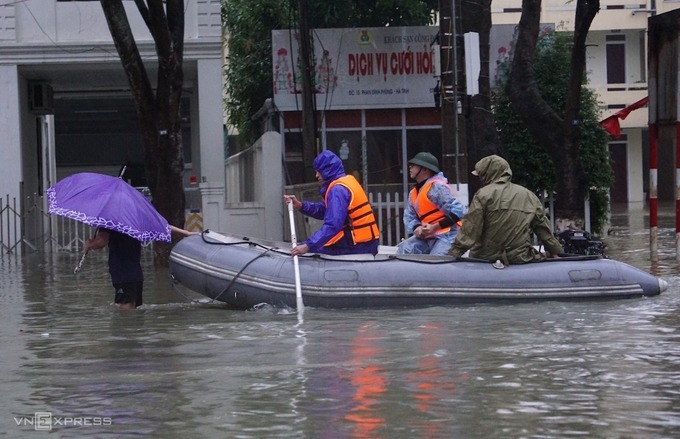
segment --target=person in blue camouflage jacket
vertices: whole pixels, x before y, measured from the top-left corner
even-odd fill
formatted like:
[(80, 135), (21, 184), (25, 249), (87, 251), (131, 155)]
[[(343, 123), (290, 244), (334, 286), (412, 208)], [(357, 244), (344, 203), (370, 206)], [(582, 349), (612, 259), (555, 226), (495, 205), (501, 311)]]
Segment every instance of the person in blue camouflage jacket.
[(419, 152), (409, 162), (409, 177), (417, 182), (410, 193), (406, 205), (403, 220), (407, 234), (413, 234), (397, 246), (397, 254), (419, 254), (446, 255), (457, 234), (460, 219), (466, 214), (466, 208), (455, 196), (453, 190), (439, 168), (439, 162), (435, 156), (427, 152)]

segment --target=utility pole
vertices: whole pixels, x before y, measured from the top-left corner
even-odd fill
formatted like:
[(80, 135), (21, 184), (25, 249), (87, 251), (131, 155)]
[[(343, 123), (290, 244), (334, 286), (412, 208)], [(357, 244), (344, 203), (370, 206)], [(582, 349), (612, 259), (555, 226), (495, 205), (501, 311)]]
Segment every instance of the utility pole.
[(460, 154), (460, 149), (458, 106), (459, 95), (458, 90), (458, 73), (459, 57), (457, 39), (455, 0), (440, 0), (440, 27), (439, 32), (440, 54), (440, 94), (441, 110), (442, 170), (452, 183), (459, 183), (464, 182), (460, 175), (461, 167), (459, 162)]

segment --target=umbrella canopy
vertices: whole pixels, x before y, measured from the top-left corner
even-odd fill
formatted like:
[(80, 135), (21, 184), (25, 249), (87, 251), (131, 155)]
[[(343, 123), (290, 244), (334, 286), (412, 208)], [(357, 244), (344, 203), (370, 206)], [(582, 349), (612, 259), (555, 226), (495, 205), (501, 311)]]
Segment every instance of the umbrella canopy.
[(124, 233), (142, 242), (151, 241), (171, 241), (169, 224), (140, 192), (120, 178), (96, 173), (77, 173), (61, 180), (46, 191), (48, 196), (48, 212), (79, 221), (94, 227), (99, 227)]

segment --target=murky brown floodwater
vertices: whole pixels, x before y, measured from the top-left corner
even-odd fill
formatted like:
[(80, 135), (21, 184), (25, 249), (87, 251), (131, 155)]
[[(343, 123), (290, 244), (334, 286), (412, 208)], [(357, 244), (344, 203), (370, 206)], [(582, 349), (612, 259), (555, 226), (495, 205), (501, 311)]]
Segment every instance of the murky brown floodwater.
[(135, 435), (169, 438), (203, 437), (246, 438), (554, 438), (577, 437), (620, 438), (667, 438), (680, 436), (680, 277), (675, 256), (673, 207), (661, 218), (659, 263), (650, 264), (646, 211), (614, 212), (611, 235), (607, 237), (608, 255), (662, 276), (671, 286), (662, 296), (614, 301), (539, 303), (360, 311), (306, 310), (301, 323), (295, 313), (268, 308), (244, 312), (227, 310), (189, 292), (173, 290), (165, 270), (155, 270), (145, 254), (145, 307), (126, 313), (111, 307), (112, 294), (103, 253), (90, 257), (78, 277), (72, 274), (80, 255), (63, 253), (49, 258), (29, 257), (22, 261), (4, 256), (0, 263), (0, 437), (40, 437), (50, 427), (57, 437), (119, 437)]

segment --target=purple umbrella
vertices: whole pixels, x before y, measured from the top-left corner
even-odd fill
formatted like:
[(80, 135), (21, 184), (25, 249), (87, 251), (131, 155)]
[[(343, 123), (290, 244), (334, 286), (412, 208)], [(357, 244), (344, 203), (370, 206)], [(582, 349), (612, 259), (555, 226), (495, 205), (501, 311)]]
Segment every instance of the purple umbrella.
[(124, 233), (142, 242), (153, 241), (171, 242), (170, 227), (166, 219), (161, 216), (147, 199), (136, 189), (120, 178), (96, 173), (77, 173), (61, 180), (46, 191), (48, 196), (48, 213), (62, 216), (73, 219), (94, 227), (99, 227)]

